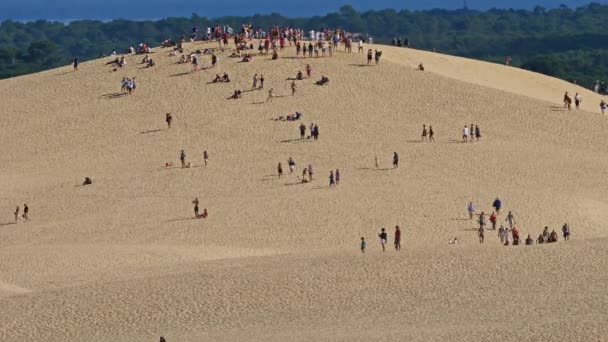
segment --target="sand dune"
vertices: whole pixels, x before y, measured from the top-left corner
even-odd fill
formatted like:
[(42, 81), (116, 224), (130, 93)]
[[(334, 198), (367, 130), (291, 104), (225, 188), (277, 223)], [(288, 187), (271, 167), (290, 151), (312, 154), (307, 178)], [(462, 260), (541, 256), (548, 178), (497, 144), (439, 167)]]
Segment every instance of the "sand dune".
[[(162, 334), (169, 341), (326, 341), (403, 341), (602, 341), (608, 339), (604, 318), (608, 303), (605, 292), (608, 231), (607, 171), (608, 124), (599, 111), (600, 96), (559, 80), (510, 67), (420, 51), (373, 45), (385, 52), (380, 66), (364, 66), (365, 56), (340, 52), (331, 58), (298, 59), (288, 50), (275, 62), (264, 55), (247, 64), (228, 57), (229, 50), (219, 54), (219, 67), (194, 74), (163, 49), (155, 49), (156, 68), (146, 69), (137, 64), (142, 56), (129, 56), (127, 68), (113, 72), (104, 59), (82, 63), (77, 73), (67, 67), (0, 82), (5, 101), (0, 138), (0, 185), (4, 191), (0, 201), (5, 214), (0, 223), (0, 301), (6, 314), (0, 316), (0, 341), (157, 341)], [(498, 195), (504, 202), (503, 214), (512, 209), (523, 236), (540, 234), (545, 225), (558, 231), (564, 222), (571, 224), (572, 240), (537, 246), (502, 246), (494, 231), (487, 232), (485, 244), (478, 244), (475, 222), (467, 219), (466, 206), (472, 200), (480, 211), (492, 212), (491, 203)], [(403, 227), (403, 250), (382, 252), (376, 236), (381, 227), (387, 228), (391, 240), (395, 224)], [(309, 62), (315, 69), (313, 78), (298, 82), (296, 95), (291, 97), (289, 80)], [(478, 143), (460, 144), (463, 125), (479, 124), (483, 137)], [(564, 92), (583, 94), (582, 110), (563, 111), (561, 100)], [(299, 140), (298, 125), (319, 124), (320, 140)], [(120, 96), (120, 79), (135, 76), (139, 85), (134, 95)], [(14, 224), (13, 209), (28, 203), (31, 222)], [(197, 196), (210, 215), (207, 219), (193, 219), (192, 201)], [(423, 124), (434, 126), (436, 143), (419, 142)], [(163, 167), (167, 161), (178, 165), (179, 150), (184, 149), (193, 168)], [(253, 73), (265, 74), (265, 89), (250, 91)], [(328, 188), (328, 172), (339, 168), (342, 177), (339, 187)], [(228, 72), (233, 83), (207, 84), (216, 73)], [(272, 120), (296, 111), (304, 113), (303, 121), (289, 122)], [(311, 163), (316, 179), (302, 185), (299, 175)], [(297, 163), (295, 174), (289, 174), (286, 161), (291, 156)], [(327, 74), (331, 84), (320, 88), (313, 82)], [(240, 100), (227, 100), (235, 89), (246, 90)], [(369, 241), (366, 254), (358, 252), (362, 235)], [(400, 154), (400, 168), (392, 170), (393, 151)], [(280, 180), (275, 175), (279, 161), (288, 175)], [(166, 111), (174, 114), (171, 130), (163, 121)], [(265, 104), (270, 87), (280, 96)], [(209, 151), (209, 166), (203, 166), (202, 152)], [(86, 176), (93, 178), (93, 185), (80, 186)], [(459, 237), (459, 245), (446, 244), (452, 237)], [(422, 61), (425, 73), (414, 69)], [(187, 46), (194, 50), (204, 46), (198, 43)]]

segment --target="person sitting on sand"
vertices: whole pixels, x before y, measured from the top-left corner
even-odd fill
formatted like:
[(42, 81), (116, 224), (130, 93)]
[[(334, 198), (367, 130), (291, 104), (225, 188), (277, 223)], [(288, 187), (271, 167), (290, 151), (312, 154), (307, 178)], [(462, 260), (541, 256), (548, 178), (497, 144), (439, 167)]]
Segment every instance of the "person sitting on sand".
[(558, 240), (558, 234), (554, 231), (556, 230), (552, 230), (552, 232), (550, 233), (548, 242), (551, 243), (557, 242)]
[(217, 83), (221, 82), (221, 76), (218, 74), (216, 74), (214, 80), (213, 78), (212, 83)]
[(224, 73), (221, 79), (221, 82), (227, 83), (230, 82), (230, 79), (227, 73)]
[(153, 59), (151, 57), (148, 61), (147, 66), (147, 68), (154, 67), (155, 65), (155, 63)]
[(542, 234), (539, 234), (539, 235), (536, 241), (537, 244), (543, 244), (544, 242), (544, 238)]
[(92, 184), (92, 180), (89, 177), (85, 177), (85, 179), (83, 183), (83, 186)]
[(296, 76), (296, 80), (303, 80), (303, 73), (300, 71), (299, 70)]
[(204, 208), (203, 213), (199, 216), (203, 219), (207, 218), (208, 216), (208, 212), (206, 208)]
[(329, 83), (329, 78), (325, 76), (322, 76), (320, 80), (316, 82), (316, 84), (322, 86)]
[(532, 245), (534, 244), (534, 240), (531, 238), (530, 234), (529, 234), (526, 239), (525, 241), (525, 245), (530, 246), (528, 245)]
[(149, 62), (150, 58), (147, 54), (146, 54), (142, 60), (141, 64), (147, 64)]
[(233, 99), (240, 99), (242, 95), (242, 91), (238, 90), (235, 90), (233, 94), (230, 98)]
[(425, 70), (423, 65), (421, 62), (418, 67), (419, 72), (420, 71), (424, 71)]

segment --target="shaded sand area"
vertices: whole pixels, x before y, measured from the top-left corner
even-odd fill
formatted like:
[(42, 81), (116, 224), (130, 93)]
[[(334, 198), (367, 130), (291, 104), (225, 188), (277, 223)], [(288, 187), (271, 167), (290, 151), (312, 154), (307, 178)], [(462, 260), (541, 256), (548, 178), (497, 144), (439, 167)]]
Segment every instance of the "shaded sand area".
[[(67, 67), (0, 82), (4, 102), (0, 132), (0, 177), (2, 218), (0, 222), (0, 341), (155, 341), (162, 335), (169, 341), (376, 341), (607, 341), (607, 256), (608, 122), (599, 112), (599, 96), (566, 82), (508, 67), (420, 51), (376, 46), (384, 51), (380, 67), (364, 66), (365, 56), (338, 52), (331, 58), (298, 59), (290, 49), (274, 62), (267, 55), (245, 64), (220, 52), (218, 67), (194, 74), (164, 49), (154, 49), (155, 68), (145, 69), (137, 63), (142, 56), (128, 56), (128, 66), (113, 73), (102, 59), (81, 64), (77, 73)], [(572, 229), (572, 240), (532, 246), (502, 246), (494, 231), (487, 231), (485, 244), (478, 243), (475, 221), (468, 220), (466, 209), (470, 200), (488, 214), (496, 196), (504, 201), (499, 223), (504, 223), (506, 211), (512, 210), (523, 237), (537, 238), (545, 225), (557, 231), (567, 221)], [(402, 250), (381, 252), (376, 233), (383, 227), (389, 232), (389, 246), (395, 224), (403, 229)], [(563, 111), (561, 101), (564, 92), (583, 94), (583, 110)], [(463, 125), (479, 124), (483, 136), (479, 143), (460, 143)], [(297, 82), (296, 96), (291, 96), (289, 80), (309, 62), (315, 70), (312, 78)], [(299, 140), (299, 124), (320, 126), (319, 141)], [(136, 76), (138, 89), (132, 96), (120, 95), (120, 79)], [(13, 209), (28, 203), (31, 222), (14, 224)], [(209, 212), (208, 219), (194, 219), (191, 202), (196, 196)], [(434, 126), (436, 143), (419, 142), (423, 124)], [(265, 90), (250, 91), (254, 73), (265, 75)], [(314, 166), (314, 181), (302, 184), (298, 177), (309, 164)], [(193, 168), (164, 167), (168, 161), (178, 165), (182, 148)], [(233, 81), (226, 84), (207, 84), (215, 74), (227, 72)], [(329, 171), (339, 169), (342, 176), (338, 187), (328, 188)], [(290, 122), (272, 120), (296, 111), (304, 113), (303, 120)], [(325, 74), (331, 82), (322, 88), (313, 83)], [(227, 100), (236, 88), (244, 91), (241, 100)], [(266, 104), (267, 88), (274, 88), (278, 97)], [(392, 170), (393, 151), (400, 154), (400, 168)], [(358, 251), (362, 235), (369, 242), (365, 255)], [(167, 112), (174, 114), (172, 129), (167, 129), (164, 119)], [(286, 166), (289, 156), (298, 164), (292, 175)], [(279, 161), (287, 174), (280, 180), (275, 174)], [(204, 167), (202, 153), (209, 151), (209, 165)], [(81, 186), (84, 177), (92, 177), (93, 185)], [(455, 246), (446, 244), (454, 236), (461, 242)], [(206, 45), (197, 43), (186, 48), (199, 49)], [(414, 69), (422, 61), (425, 73)]]

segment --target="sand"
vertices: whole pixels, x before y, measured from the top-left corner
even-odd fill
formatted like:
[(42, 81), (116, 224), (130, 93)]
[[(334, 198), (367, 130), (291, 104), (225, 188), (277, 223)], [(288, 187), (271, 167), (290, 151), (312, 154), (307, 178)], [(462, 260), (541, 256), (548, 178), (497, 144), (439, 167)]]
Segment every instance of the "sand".
[[(137, 64), (142, 56), (129, 56), (126, 69), (112, 72), (105, 59), (82, 63), (77, 73), (69, 66), (0, 82), (4, 101), (0, 131), (0, 177), (2, 218), (0, 225), (0, 341), (157, 341), (162, 334), (168, 341), (601, 341), (608, 340), (606, 280), (608, 230), (606, 118), (599, 113), (600, 96), (566, 82), (510, 67), (415, 50), (374, 45), (384, 51), (380, 67), (364, 66), (366, 56), (339, 52), (333, 58), (295, 59), (290, 49), (277, 62), (261, 56), (246, 64), (221, 53), (218, 68), (192, 74), (164, 49), (155, 49), (156, 68), (146, 69)], [(497, 195), (504, 201), (500, 223), (512, 209), (523, 237), (539, 235), (545, 225), (557, 231), (567, 221), (573, 231), (569, 242), (530, 246), (502, 246), (494, 231), (487, 232), (485, 244), (478, 244), (474, 221), (468, 221), (466, 210), (469, 200), (488, 213)], [(376, 235), (385, 226), (391, 241), (397, 223), (403, 230), (402, 251), (381, 251)], [(479, 124), (483, 141), (472, 144), (460, 143), (463, 125)], [(290, 80), (308, 62), (314, 66), (313, 78), (298, 82), (296, 96), (290, 96)], [(582, 110), (563, 111), (561, 100), (564, 92), (583, 94)], [(299, 140), (298, 125), (319, 124), (319, 141)], [(132, 96), (118, 96), (121, 77), (137, 77), (138, 88)], [(31, 221), (12, 225), (14, 207), (28, 203)], [(179, 150), (184, 149), (193, 168), (164, 168), (166, 161), (178, 165)], [(423, 124), (434, 126), (436, 143), (419, 143)], [(208, 219), (192, 219), (195, 196), (210, 213)], [(297, 178), (309, 163), (316, 170), (313, 182), (302, 185)], [(249, 91), (254, 73), (265, 74), (265, 90)], [(342, 178), (339, 187), (328, 189), (328, 172), (339, 168)], [(305, 113), (302, 121), (286, 122), (272, 120), (295, 111)], [(233, 83), (207, 84), (216, 73), (228, 72)], [(296, 172), (290, 176), (286, 162), (290, 156), (297, 162)], [(246, 90), (240, 100), (226, 100), (235, 89)], [(392, 152), (400, 153), (400, 168), (392, 170)], [(275, 167), (281, 161), (287, 176), (277, 180)], [(313, 83), (326, 74), (331, 84), (320, 88)], [(369, 241), (366, 254), (358, 252), (362, 235)], [(280, 97), (263, 104), (271, 86)], [(173, 113), (173, 128), (166, 129), (165, 112)], [(202, 151), (209, 151), (209, 166), (203, 167)], [(80, 186), (87, 175), (94, 180), (91, 186)], [(459, 237), (459, 245), (446, 244), (452, 237)], [(197, 49), (206, 46), (198, 42), (187, 47)], [(422, 61), (426, 72), (414, 69)]]

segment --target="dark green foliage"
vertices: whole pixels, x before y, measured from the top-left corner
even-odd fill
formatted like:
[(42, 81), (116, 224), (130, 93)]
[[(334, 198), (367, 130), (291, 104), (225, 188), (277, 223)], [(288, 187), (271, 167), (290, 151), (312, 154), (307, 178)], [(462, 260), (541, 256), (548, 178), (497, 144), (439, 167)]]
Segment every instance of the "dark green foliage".
[(111, 51), (124, 52), (131, 45), (146, 42), (153, 46), (158, 45), (167, 38), (176, 39), (183, 34), (187, 37), (193, 24), (202, 29), (216, 24), (229, 25), (238, 30), (243, 23), (250, 23), (257, 27), (267, 28), (274, 25), (299, 27), (307, 30), (327, 27), (342, 28), (352, 32), (372, 35), (377, 42), (389, 43), (393, 38), (407, 38), (412, 47), (429, 50), (435, 49), (439, 52), (503, 63), (506, 56), (510, 56), (513, 65), (580, 83), (589, 86), (597, 79), (604, 78), (608, 69), (608, 35), (603, 25), (608, 16), (608, 5), (591, 4), (577, 9), (562, 7), (550, 10), (538, 6), (533, 11), (517, 10), (490, 10), (485, 12), (465, 10), (396, 11), (392, 10), (357, 12), (350, 6), (343, 6), (338, 11), (321, 17), (301, 18), (287, 18), (275, 13), (268, 15), (256, 15), (248, 17), (227, 17), (211, 19), (194, 14), (189, 18), (169, 18), (157, 21), (140, 21), (118, 20), (107, 22), (89, 20), (75, 21), (67, 25), (55, 22), (39, 21), (24, 23), (5, 21), (0, 24), (0, 77), (9, 77), (68, 64), (75, 55), (82, 61), (98, 57)]

